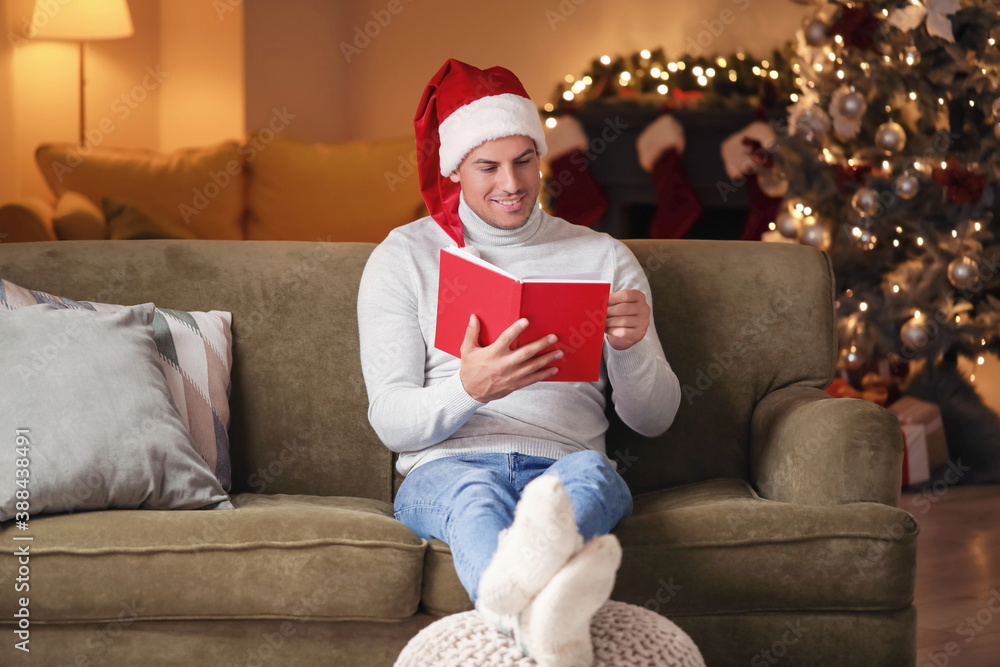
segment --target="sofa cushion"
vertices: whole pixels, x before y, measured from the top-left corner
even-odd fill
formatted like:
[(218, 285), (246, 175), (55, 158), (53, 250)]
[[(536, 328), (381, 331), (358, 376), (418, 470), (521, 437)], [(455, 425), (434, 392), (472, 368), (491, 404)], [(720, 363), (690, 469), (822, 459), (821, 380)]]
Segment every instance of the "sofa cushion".
[[(646, 607), (671, 617), (677, 615), (816, 610), (834, 611), (893, 610), (909, 607), (913, 598), (916, 526), (912, 517), (900, 509), (873, 503), (858, 503), (836, 506), (804, 506), (763, 500), (742, 480), (720, 479), (678, 487), (637, 497), (632, 516), (620, 522), (614, 531), (625, 551), (612, 598)], [(461, 612), (471, 607), (458, 579), (446, 544), (430, 541), (422, 597), (427, 611), (440, 615)]]
[(632, 516), (619, 523), (615, 530), (624, 548), (623, 562), (613, 595), (616, 599), (653, 608), (667, 615), (811, 610), (842, 611), (883, 611), (907, 608), (913, 601), (917, 526), (912, 516), (897, 508), (875, 503), (855, 503), (833, 506), (808, 506), (764, 500), (743, 480), (719, 479), (637, 496)]
[(109, 239), (114, 240), (158, 239), (193, 239), (197, 238), (189, 227), (181, 225), (150, 215), (137, 207), (118, 202), (105, 196), (102, 200), (103, 215), (106, 219), (106, 231)]
[(0, 453), (0, 468), (7, 473), (0, 481), (0, 522), (16, 517), (20, 523), (29, 515), (105, 508), (192, 509), (208, 507), (231, 508), (228, 497), (199, 454), (174, 405), (159, 365), (153, 335), (154, 307), (151, 303), (109, 312), (65, 308), (45, 303), (7, 312), (0, 309), (0, 425), (13, 442)]
[(40, 197), (28, 197), (23, 200), (9, 203), (0, 206), (0, 243), (15, 243), (53, 241), (57, 239), (52, 218), (53, 214), (53, 205)]
[[(153, 512), (121, 511), (45, 517), (31, 520), (31, 581), (31, 616), (32, 622), (116, 620), (127, 602), (143, 620), (180, 619), (240, 619), (373, 620), (406, 619), (418, 610), (425, 542), (392, 516), (392, 505), (376, 500), (342, 497), (241, 494), (233, 497), (233, 512)], [(17, 601), (13, 586), (5, 586), (0, 598), (0, 613), (11, 619)], [(0, 528), (0, 538), (9, 543), (15, 528), (9, 522)]]
[(52, 192), (58, 197), (68, 190), (83, 194), (98, 208), (104, 196), (139, 207), (151, 215), (188, 227), (201, 239), (243, 239), (244, 171), (245, 161), (237, 141), (228, 141), (213, 146), (180, 150), (166, 154), (151, 150), (95, 147), (83, 155), (76, 145), (44, 144), (36, 150), (36, 160)]
[(108, 232), (104, 213), (92, 201), (82, 194), (71, 191), (65, 191), (59, 199), (56, 205), (53, 216), (53, 226), (57, 235), (60, 240), (94, 240), (107, 238)]
[[(231, 469), (228, 432), (230, 417), (229, 399), (231, 382), (232, 354), (231, 313), (223, 311), (192, 312), (155, 308), (153, 322), (153, 340), (156, 345), (157, 361), (184, 426), (188, 429), (200, 455), (209, 466), (226, 491), (231, 488)], [(61, 308), (106, 312), (121, 310), (126, 306), (75, 300), (21, 287), (0, 278), (0, 312), (45, 303)]]
[(276, 240), (381, 242), (391, 229), (419, 218), (422, 203), (415, 166), (415, 145), (412, 137), (380, 141), (360, 141), (329, 145), (307, 143), (278, 135), (265, 142), (266, 136), (254, 135), (248, 140), (247, 148), (254, 151), (248, 158), (249, 176), (247, 238), (254, 240)]
[(454, 565), (454, 560), (449, 546), (440, 540), (434, 539), (429, 541), (425, 559), (421, 602), (424, 611), (433, 615), (442, 616), (469, 610), (475, 608), (469, 596), (458, 578)]

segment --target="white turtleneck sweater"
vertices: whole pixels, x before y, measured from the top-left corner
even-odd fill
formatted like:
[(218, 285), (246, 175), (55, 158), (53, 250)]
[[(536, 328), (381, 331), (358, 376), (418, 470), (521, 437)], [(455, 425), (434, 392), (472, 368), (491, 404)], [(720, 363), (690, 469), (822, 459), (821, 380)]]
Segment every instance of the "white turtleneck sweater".
[[(605, 453), (606, 420), (604, 389), (610, 380), (615, 411), (630, 428), (645, 436), (659, 435), (669, 427), (681, 401), (680, 383), (665, 358), (652, 321), (644, 338), (627, 350), (617, 351), (605, 340), (600, 378), (597, 382), (539, 382), (491, 402), (479, 402), (466, 393), (459, 374), (461, 360), (434, 347), (440, 249), (456, 244), (430, 216), (393, 230), (369, 257), (360, 284), (358, 306), (361, 363), (369, 400), (368, 419), (386, 447), (399, 454), (397, 469), (404, 475), (421, 464), (443, 457), (479, 453), (518, 453), (555, 459), (583, 449)], [(614, 238), (551, 216), (537, 207), (522, 228), (507, 230), (487, 225), (462, 199), (459, 208), (466, 245), (474, 247), (482, 258), (519, 278), (529, 275), (598, 271), (614, 292), (627, 288), (642, 290), (648, 304), (653, 304), (645, 273), (626, 246)]]

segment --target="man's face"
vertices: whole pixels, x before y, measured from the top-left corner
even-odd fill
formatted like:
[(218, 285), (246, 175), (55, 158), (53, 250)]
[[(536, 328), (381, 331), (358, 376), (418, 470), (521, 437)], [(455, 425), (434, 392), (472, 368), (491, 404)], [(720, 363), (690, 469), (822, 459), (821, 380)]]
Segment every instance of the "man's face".
[(515, 135), (485, 142), (469, 153), (450, 177), (453, 182), (460, 183), (466, 201), (475, 213), (487, 224), (500, 229), (515, 229), (524, 226), (536, 205), (540, 189), (539, 159), (533, 140), (527, 136)]

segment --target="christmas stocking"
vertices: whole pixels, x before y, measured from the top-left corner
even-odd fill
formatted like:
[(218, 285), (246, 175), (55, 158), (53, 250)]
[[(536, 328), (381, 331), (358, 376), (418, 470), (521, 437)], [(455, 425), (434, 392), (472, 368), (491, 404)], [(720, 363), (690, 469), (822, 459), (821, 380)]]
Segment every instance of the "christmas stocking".
[(571, 116), (560, 118), (555, 128), (547, 129), (545, 138), (548, 151), (543, 160), (547, 164), (550, 177), (545, 189), (554, 199), (552, 214), (574, 224), (590, 227), (607, 212), (608, 203), (605, 193), (590, 171), (590, 160), (585, 153), (589, 148), (589, 142), (580, 122)]
[(649, 238), (676, 239), (682, 238), (701, 215), (702, 205), (684, 170), (681, 158), (685, 145), (683, 127), (671, 115), (663, 115), (644, 130), (636, 141), (640, 165), (647, 171), (652, 172), (657, 199), (657, 209), (649, 230)]
[(770, 126), (760, 121), (756, 121), (726, 139), (721, 146), (722, 159), (728, 176), (733, 179), (744, 179), (749, 202), (749, 214), (740, 240), (760, 240), (763, 233), (768, 231), (768, 226), (774, 219), (781, 197), (770, 196), (761, 189), (760, 178), (763, 170), (769, 170), (772, 166), (770, 151), (776, 141), (775, 134)]

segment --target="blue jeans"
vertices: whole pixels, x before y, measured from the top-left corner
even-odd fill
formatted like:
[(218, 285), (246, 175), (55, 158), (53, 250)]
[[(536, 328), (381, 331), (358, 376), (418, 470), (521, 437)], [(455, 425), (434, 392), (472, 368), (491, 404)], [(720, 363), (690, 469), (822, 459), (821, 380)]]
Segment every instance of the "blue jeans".
[(395, 498), (394, 515), (423, 539), (437, 538), (450, 545), (458, 577), (472, 600), (476, 601), (479, 579), (496, 550), (499, 532), (512, 524), (516, 504), (524, 488), (530, 481), (543, 474), (558, 474), (566, 490), (575, 514), (578, 529), (585, 541), (610, 532), (620, 519), (632, 515), (632, 499), (630, 490), (604, 454), (594, 451), (580, 451), (557, 460), (514, 453), (492, 453), (445, 457), (419, 466), (406, 476)]

